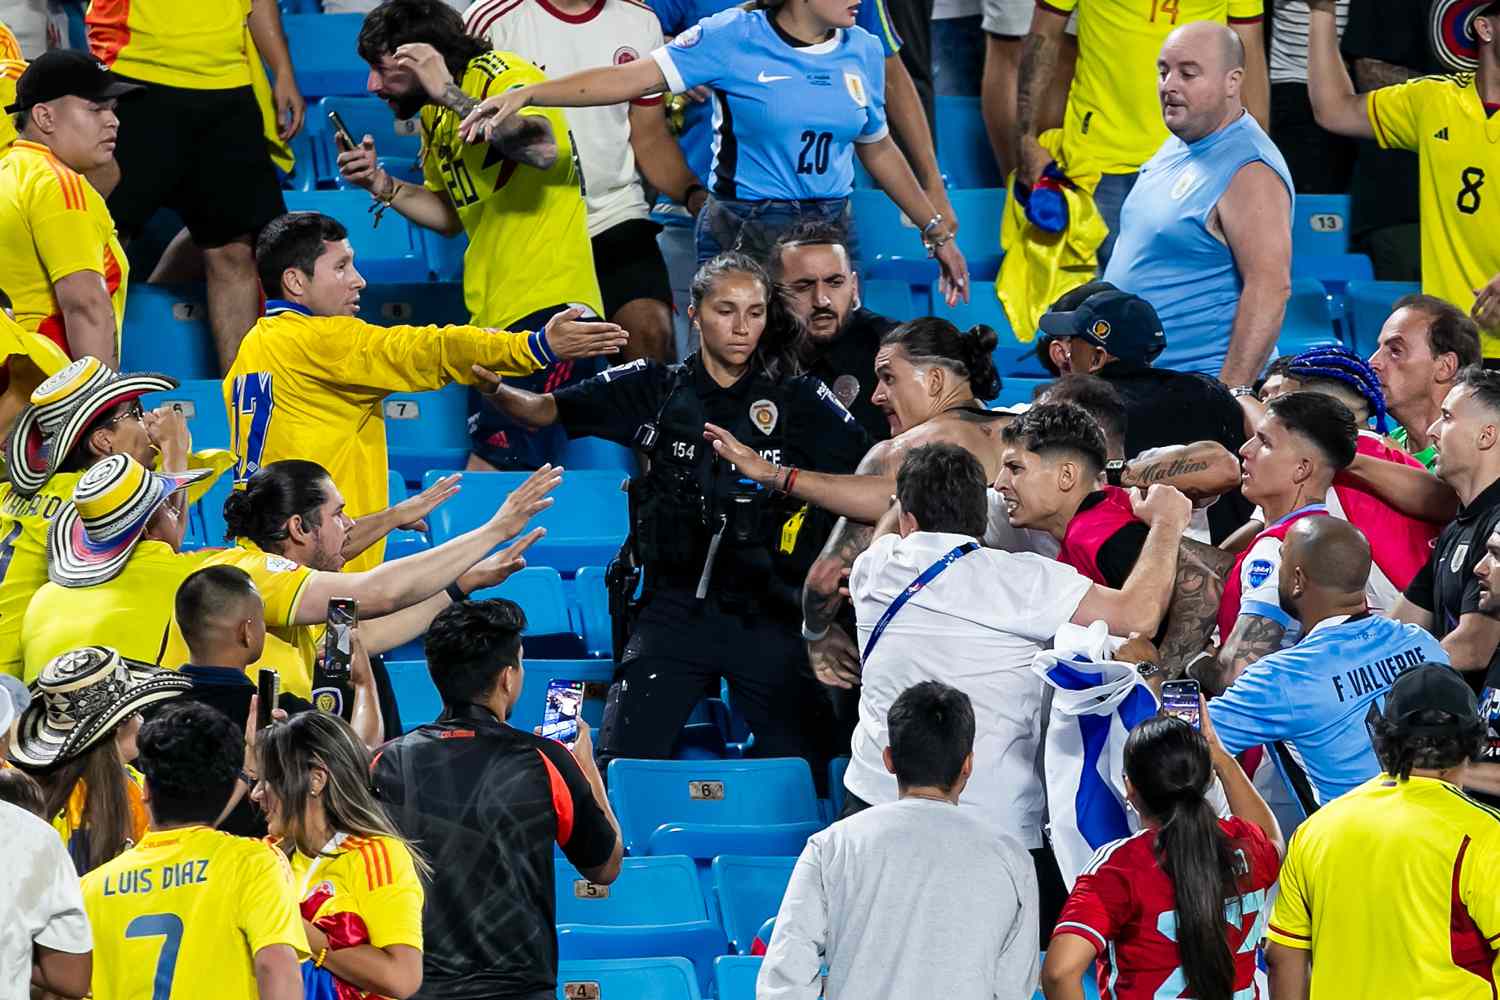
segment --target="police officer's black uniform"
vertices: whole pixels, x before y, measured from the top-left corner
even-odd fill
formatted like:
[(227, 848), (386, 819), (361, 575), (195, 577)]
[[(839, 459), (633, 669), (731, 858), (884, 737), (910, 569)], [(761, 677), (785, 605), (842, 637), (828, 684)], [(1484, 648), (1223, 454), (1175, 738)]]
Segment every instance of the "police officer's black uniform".
[(643, 569), (644, 589), (632, 619), (600, 735), (600, 757), (666, 758), (695, 704), (725, 678), (755, 737), (755, 752), (762, 756), (818, 756), (819, 737), (804, 721), (818, 702), (801, 638), (799, 589), (831, 526), (831, 518), (792, 499), (754, 486), (718, 456), (702, 435), (705, 421), (721, 426), (773, 462), (822, 472), (851, 473), (868, 448), (867, 435), (820, 381), (805, 375), (772, 381), (758, 363), (731, 387), (718, 386), (695, 355), (670, 368), (642, 359), (554, 393), (559, 423), (572, 437), (592, 435), (643, 448), (651, 455), (651, 469), (631, 484), (632, 548)]
[(828, 343), (820, 343), (809, 338), (804, 356), (804, 369), (828, 386), (870, 437), (872, 443), (887, 440), (891, 437), (889, 421), (885, 413), (872, 402), (876, 381), (874, 362), (882, 337), (897, 325), (895, 321), (865, 308), (851, 312), (844, 328)]

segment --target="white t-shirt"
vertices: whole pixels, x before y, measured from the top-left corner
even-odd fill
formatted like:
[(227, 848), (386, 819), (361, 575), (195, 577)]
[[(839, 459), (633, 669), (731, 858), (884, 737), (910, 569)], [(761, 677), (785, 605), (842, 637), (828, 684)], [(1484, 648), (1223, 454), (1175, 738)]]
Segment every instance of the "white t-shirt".
[[(1041, 736), (1041, 682), (1031, 669), (1034, 654), (1050, 642), (1060, 626), (1070, 621), (1093, 584), (1072, 567), (1039, 555), (982, 548), (957, 559), (894, 615), (863, 668), (859, 713), (845, 785), (850, 792), (872, 805), (897, 800), (896, 779), (884, 769), (882, 754), (888, 743), (887, 712), (898, 696), (919, 681), (938, 680), (964, 691), (971, 699), (976, 721), (974, 772), (960, 801), (981, 811), (983, 819), (1033, 848), (1040, 847), (1045, 793), (1035, 767)], [(892, 601), (941, 556), (970, 539), (954, 534), (921, 531), (904, 538), (894, 534), (881, 536), (855, 560), (850, 578), (860, 649), (864, 648), (875, 625)]]
[(29, 1000), (34, 943), (61, 952), (76, 954), (92, 951), (92, 936), (83, 905), (77, 871), (55, 829), (25, 810), (0, 801), (0, 842), (6, 846), (6, 864), (0, 867), (0, 1000)]
[[(467, 33), (485, 39), (494, 50), (518, 53), (554, 78), (581, 70), (631, 62), (644, 57), (665, 43), (658, 18), (648, 6), (635, 0), (598, 0), (585, 12), (575, 15), (563, 13), (546, 0), (477, 0), (465, 14)], [(630, 141), (628, 102), (603, 107), (564, 109), (584, 176), (590, 238), (625, 221), (650, 217)], [(644, 106), (661, 102), (660, 94), (630, 102)]]

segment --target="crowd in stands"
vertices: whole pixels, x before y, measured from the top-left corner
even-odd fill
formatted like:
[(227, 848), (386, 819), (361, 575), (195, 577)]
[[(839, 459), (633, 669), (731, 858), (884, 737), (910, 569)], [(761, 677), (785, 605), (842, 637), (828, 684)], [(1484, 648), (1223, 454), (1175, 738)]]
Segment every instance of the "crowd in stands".
[[(1500, 989), (1500, 97), (1500, 0), (323, 0), (0, 0), (0, 842), (0, 999), (677, 1000), (1491, 997)], [(134, 300), (174, 302), (146, 322)]]

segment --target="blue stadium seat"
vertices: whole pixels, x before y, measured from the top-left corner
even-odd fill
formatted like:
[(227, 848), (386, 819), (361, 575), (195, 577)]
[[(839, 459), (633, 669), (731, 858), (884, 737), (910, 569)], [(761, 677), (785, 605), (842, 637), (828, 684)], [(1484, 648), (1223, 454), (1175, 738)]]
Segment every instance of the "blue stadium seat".
[(1347, 194), (1330, 194), (1316, 195), (1298, 194), (1295, 200), (1292, 234), (1294, 259), (1297, 255), (1342, 255), (1348, 251), (1348, 225), (1350, 214), (1350, 200)]
[(399, 709), (402, 726), (407, 731), (435, 720), (441, 709), (441, 700), (429, 674), (425, 660), (421, 659), (404, 660), (386, 659), (385, 665)]
[(657, 827), (668, 824), (695, 825), (764, 825), (820, 822), (820, 814), (811, 774), (806, 761), (797, 757), (756, 760), (676, 761), (613, 759), (607, 773), (610, 797), (620, 824), (626, 848), (632, 854), (642, 853)]
[(323, 98), (314, 109), (308, 109), (309, 120), (315, 116), (323, 129), (327, 155), (323, 159), (323, 172), (319, 178), (324, 184), (343, 188), (350, 187), (338, 171), (336, 149), (331, 138), (332, 126), (327, 117), (330, 112), (337, 112), (357, 143), (367, 134), (373, 138), (381, 166), (396, 178), (420, 184), (422, 176), (419, 160), (421, 145), (420, 125), (417, 119), (398, 120), (389, 106), (376, 97), (331, 96)]
[[(288, 211), (313, 211), (332, 216), (344, 225), (355, 252), (355, 266), (370, 284), (427, 281), (428, 269), (419, 240), (411, 223), (394, 212), (386, 212), (378, 228), (373, 225), (373, 216), (369, 209), (373, 203), (366, 192), (357, 190), (286, 191), (284, 198)], [(320, 15), (324, 17), (341, 17), (345, 15)]]
[(1000, 393), (991, 405), (997, 407), (1031, 403), (1037, 390), (1042, 387), (1050, 384), (1050, 379), (1038, 378), (1003, 376)]
[[(951, 188), (999, 188), (1005, 185), (995, 160), (977, 97), (941, 95), (935, 98), (936, 140), (939, 164)], [(955, 210), (966, 227), (969, 223), (956, 204)]]
[[(467, 430), (468, 398), (466, 386), (451, 385), (435, 392), (391, 395), (383, 404), (390, 467), (398, 471), (408, 483), (419, 483), (428, 469), (460, 469), (464, 467), (469, 451), (469, 438)], [(440, 512), (463, 497), (462, 492), (437, 510)]]
[[(527, 551), (528, 564), (552, 567), (569, 577), (584, 565), (606, 565), (617, 553), (629, 530), (626, 496), (620, 487), (624, 477), (619, 472), (578, 470), (565, 472), (561, 485), (551, 494), (556, 502), (531, 520), (532, 527), (546, 527), (549, 533)], [(498, 508), (506, 495), (526, 478), (526, 472), (473, 472), (465, 474), (463, 491), (435, 511), (429, 520), (434, 543), (440, 543), (484, 523)], [(426, 486), (442, 473), (432, 469), (423, 477)]]
[(358, 55), (356, 41), (363, 18), (362, 14), (337, 14), (305, 13), (285, 16), (283, 25), (299, 89), (308, 100), (330, 95), (365, 95), (369, 68)]
[[(392, 561), (424, 550), (430, 547), (430, 540), (424, 532), (398, 528), (390, 533), (386, 538), (385, 561)], [(388, 506), (394, 506), (408, 498), (408, 488), (402, 476), (395, 469), (388, 472)]]
[(934, 281), (932, 288), (933, 314), (947, 319), (964, 332), (975, 324), (985, 324), (995, 329), (1000, 341), (992, 357), (1002, 377), (1047, 378), (1048, 374), (1035, 354), (1036, 339), (1024, 344), (1015, 337), (1003, 308), (995, 296), (993, 284), (976, 282), (971, 289), (971, 301), (949, 307), (942, 298)]
[(961, 186), (949, 191), (950, 199), (962, 226), (956, 240), (964, 254), (974, 281), (991, 282), (997, 277), (1002, 256), (1000, 245), (1000, 232), (1005, 206), (1006, 191), (1000, 185), (971, 187)]
[(289, 143), (295, 159), (290, 173), (278, 171), (283, 189), (293, 191), (308, 191), (316, 188), (322, 161), (320, 146), (327, 141), (320, 132), (316, 121), (310, 113), (302, 129)]
[[(925, 285), (935, 280), (940, 272), (937, 263), (926, 256), (922, 248), (917, 225), (907, 218), (882, 190), (856, 190), (851, 193), (851, 208), (863, 263), (862, 277), (873, 280), (894, 279), (914, 285)], [(949, 191), (962, 224), (957, 243), (964, 253), (974, 282), (991, 282), (997, 277), (1000, 260), (999, 235), (1005, 192), (999, 188)]]
[(1292, 281), (1292, 293), (1288, 302), (1277, 346), (1281, 354), (1294, 355), (1315, 346), (1337, 345), (1339, 341), (1334, 327), (1330, 296), (1321, 282), (1310, 278), (1299, 278)]
[(428, 261), (430, 273), (435, 281), (461, 282), (463, 274), (463, 259), (468, 247), (468, 236), (462, 233), (453, 237), (447, 237), (430, 230), (422, 229), (420, 234), (425, 256)]
[(464, 301), (462, 287), (458, 283), (418, 281), (420, 282), (371, 284), (361, 291), (361, 319), (381, 325), (466, 325), (470, 320)]
[(576, 575), (574, 582), (574, 596), (579, 611), (580, 625), (587, 654), (592, 657), (608, 657), (612, 655), (612, 621), (609, 610), (604, 567), (581, 567)]
[(572, 865), (562, 860), (555, 863), (555, 894), (559, 960), (630, 958), (645, 955), (671, 955), (689, 958), (697, 969), (700, 987), (707, 993), (713, 993), (713, 962), (728, 949), (724, 932), (707, 910), (694, 861), (686, 857), (624, 858), (618, 879), (606, 887), (588, 882)]
[(1370, 258), (1362, 254), (1352, 254), (1298, 255), (1294, 253), (1291, 263), (1291, 276), (1294, 281), (1299, 278), (1312, 278), (1323, 282), (1331, 292), (1338, 293), (1351, 281), (1370, 281), (1374, 276)]
[(1377, 349), (1380, 331), (1397, 301), (1406, 295), (1420, 293), (1420, 285), (1416, 283), (1369, 281), (1349, 282), (1345, 292), (1346, 313), (1352, 328), (1352, 347), (1367, 360)]
[(510, 725), (529, 731), (542, 724), (546, 689), (551, 679), (586, 683), (582, 717), (596, 732), (602, 723), (604, 704), (609, 685), (613, 678), (614, 664), (607, 660), (549, 660), (531, 659), (528, 649), (522, 693), (513, 707)]
[[(686, 855), (704, 864), (721, 855), (785, 856), (799, 854), (810, 837), (826, 825), (820, 814), (820, 819), (786, 823), (754, 823), (736, 824), (675, 822), (660, 824), (651, 834), (640, 854), (648, 856), (663, 855)], [(687, 762), (726, 759), (723, 751), (715, 755), (703, 754), (673, 758)], [(683, 734), (693, 730), (712, 730), (713, 725), (685, 726)]]
[(903, 281), (887, 279), (860, 280), (860, 296), (863, 306), (896, 322), (904, 322), (919, 315), (913, 298), (911, 286)]
[(182, 380), (219, 378), (220, 372), (214, 340), (209, 324), (204, 290), (201, 285), (154, 285), (133, 281), (128, 288), (122, 334), (122, 370), (128, 372), (160, 372)]
[(830, 821), (836, 820), (842, 811), (844, 805), (846, 792), (844, 782), (844, 778), (850, 761), (850, 757), (836, 757), (831, 760), (829, 766), (829, 800), (832, 813)]
[(712, 866), (713, 883), (730, 945), (737, 954), (748, 954), (756, 933), (765, 921), (776, 916), (796, 862), (796, 857), (746, 857), (725, 855), (714, 859)]
[(596, 470), (617, 472), (626, 477), (634, 476), (640, 471), (634, 451), (612, 441), (590, 436), (566, 439), (558, 453), (557, 461), (567, 470)]
[(677, 957), (574, 961), (559, 961), (557, 979), (557, 1000), (579, 1000), (586, 997), (602, 1000), (702, 1000), (693, 964), (686, 959)]
[(538, 565), (529, 565), (512, 575), (499, 586), (479, 590), (470, 595), (472, 599), (506, 598), (518, 604), (526, 614), (527, 627), (524, 633), (526, 655), (530, 658), (551, 659), (569, 659), (581, 656), (584, 651), (583, 641), (572, 625), (562, 578), (554, 568)]
[(718, 1000), (756, 1000), (756, 985), (763, 958), (758, 956), (725, 955), (716, 959), (714, 965)]

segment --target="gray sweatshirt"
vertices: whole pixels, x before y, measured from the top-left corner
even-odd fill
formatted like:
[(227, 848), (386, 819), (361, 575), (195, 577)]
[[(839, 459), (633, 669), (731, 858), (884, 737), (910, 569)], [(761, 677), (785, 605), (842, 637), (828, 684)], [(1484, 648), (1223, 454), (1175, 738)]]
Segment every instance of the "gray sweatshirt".
[[(1038, 890), (1031, 858), (1017, 840), (987, 825), (971, 811), (930, 799), (909, 798), (867, 809), (813, 836), (802, 851), (781, 906), (757, 986), (757, 1000), (811, 1000), (823, 995), (832, 1000), (910, 1000), (917, 997), (940, 997), (946, 1000), (1029, 1000), (1038, 983)], [(828, 973), (825, 993), (819, 969), (826, 964)]]

